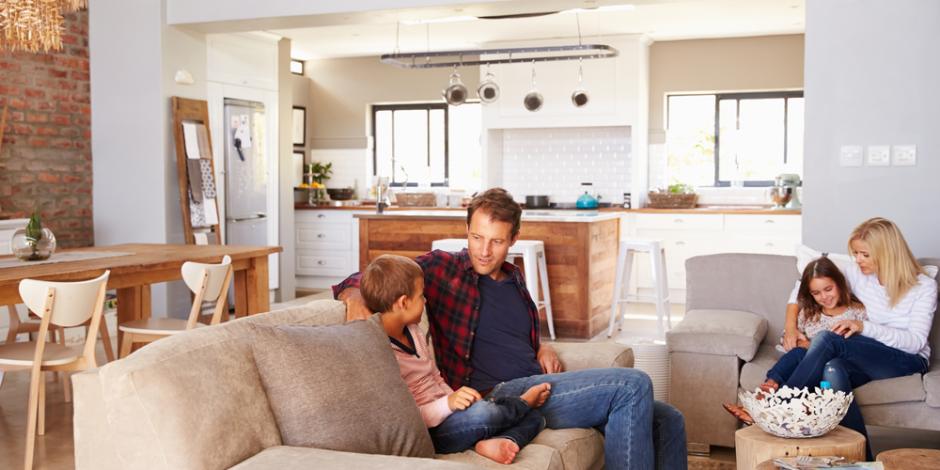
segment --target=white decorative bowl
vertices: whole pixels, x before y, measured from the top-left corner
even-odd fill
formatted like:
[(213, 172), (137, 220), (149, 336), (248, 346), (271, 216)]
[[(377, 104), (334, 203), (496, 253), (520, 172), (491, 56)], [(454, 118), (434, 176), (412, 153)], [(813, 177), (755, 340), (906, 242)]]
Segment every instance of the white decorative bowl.
[(753, 391), (739, 391), (739, 399), (756, 424), (766, 432), (776, 436), (787, 438), (809, 438), (824, 435), (836, 427), (845, 415), (853, 399), (853, 394), (829, 389), (822, 390), (817, 387), (813, 393), (806, 388), (796, 389), (784, 386), (773, 392), (764, 392), (758, 388)]

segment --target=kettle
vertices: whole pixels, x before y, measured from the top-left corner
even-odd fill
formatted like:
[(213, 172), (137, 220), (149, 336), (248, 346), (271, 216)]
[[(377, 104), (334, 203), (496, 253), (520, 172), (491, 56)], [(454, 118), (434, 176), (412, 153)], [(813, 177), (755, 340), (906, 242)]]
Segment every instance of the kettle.
[(580, 183), (584, 192), (577, 200), (576, 203), (576, 209), (598, 209), (598, 198), (591, 194), (593, 186), (590, 182)]

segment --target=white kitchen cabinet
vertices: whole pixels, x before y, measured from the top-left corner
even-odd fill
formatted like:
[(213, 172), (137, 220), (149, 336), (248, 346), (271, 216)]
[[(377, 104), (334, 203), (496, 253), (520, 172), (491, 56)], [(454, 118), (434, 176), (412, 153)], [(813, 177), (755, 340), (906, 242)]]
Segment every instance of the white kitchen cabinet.
[[(500, 96), (497, 102), (483, 106), (483, 123), (485, 128), (494, 129), (604, 126), (629, 126), (639, 124), (647, 114), (648, 39), (638, 36), (620, 36), (595, 42), (609, 45), (619, 50), (616, 58), (582, 60), (581, 65), (583, 70), (581, 87), (587, 91), (590, 98), (588, 104), (580, 108), (574, 106), (570, 98), (573, 91), (579, 87), (578, 78), (579, 61), (573, 60), (535, 63), (535, 87), (545, 100), (543, 106), (536, 112), (528, 111), (523, 105), (523, 98), (533, 88), (532, 63), (503, 64), (491, 66), (489, 70), (500, 87)], [(536, 41), (490, 44), (486, 47), (513, 47), (558, 46), (558, 41)], [(483, 65), (480, 69), (481, 81), (487, 72), (487, 68)]]
[(359, 258), (359, 223), (353, 214), (369, 212), (346, 210), (327, 209), (323, 210), (295, 210), (295, 246), (297, 286), (301, 288), (326, 289), (358, 270)]
[[(793, 255), (797, 244), (801, 241), (801, 215), (751, 214), (696, 214), (674, 213), (632, 213), (624, 216), (621, 231), (624, 236), (642, 239), (657, 239), (661, 241), (665, 250), (668, 283), (672, 302), (683, 303), (685, 298), (685, 261), (694, 256), (722, 253), (755, 253)], [(639, 252), (634, 260), (633, 282), (631, 288), (646, 294), (652, 293), (652, 286), (648, 255)]]

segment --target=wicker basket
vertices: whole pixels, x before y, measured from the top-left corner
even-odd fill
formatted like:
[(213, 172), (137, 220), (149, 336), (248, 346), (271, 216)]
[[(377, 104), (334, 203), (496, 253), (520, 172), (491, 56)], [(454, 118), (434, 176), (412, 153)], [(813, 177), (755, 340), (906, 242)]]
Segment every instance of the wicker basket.
[(396, 193), (396, 197), (397, 205), (404, 207), (436, 207), (436, 197), (435, 193), (427, 192), (402, 192), (400, 193)]
[(670, 193), (648, 192), (649, 203), (648, 207), (652, 208), (671, 209), (687, 209), (696, 207), (698, 195), (693, 193)]

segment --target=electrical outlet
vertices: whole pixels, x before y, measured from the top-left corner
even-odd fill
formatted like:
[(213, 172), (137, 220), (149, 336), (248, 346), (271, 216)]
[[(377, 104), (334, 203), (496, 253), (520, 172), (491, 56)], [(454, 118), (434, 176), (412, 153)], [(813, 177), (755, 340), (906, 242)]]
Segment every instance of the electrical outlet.
[(886, 145), (870, 145), (867, 149), (866, 159), (865, 164), (869, 166), (890, 166), (890, 146)]
[(916, 145), (896, 145), (892, 146), (891, 153), (892, 165), (899, 166), (912, 166), (916, 165)]
[(858, 145), (845, 145), (840, 147), (840, 166), (845, 167), (859, 167), (863, 165), (863, 147)]

